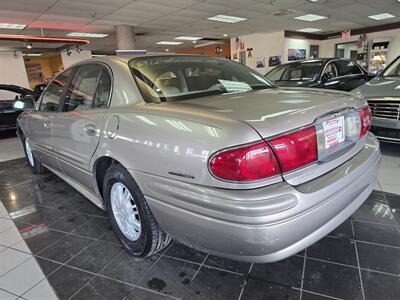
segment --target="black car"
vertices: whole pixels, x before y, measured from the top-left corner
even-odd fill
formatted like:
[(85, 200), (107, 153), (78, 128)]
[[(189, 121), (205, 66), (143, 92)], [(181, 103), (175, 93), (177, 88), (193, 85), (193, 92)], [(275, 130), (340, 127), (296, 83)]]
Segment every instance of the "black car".
[(13, 85), (0, 84), (0, 95), (3, 94), (2, 91), (8, 91), (13, 96), (11, 100), (8, 95), (7, 99), (2, 99), (6, 96), (0, 96), (0, 132), (8, 130), (12, 130), (16, 129), (16, 121), (18, 116), (23, 110), (23, 108), (14, 108), (13, 104), (15, 100), (27, 98), (31, 98), (36, 101), (40, 95), (39, 92), (35, 92), (29, 89), (24, 88), (19, 86)]
[(350, 91), (362, 85), (374, 77), (375, 75), (371, 74), (366, 71), (359, 65), (355, 62), (351, 60), (338, 58), (324, 58), (320, 59), (311, 59), (298, 61), (281, 65), (275, 68), (266, 74), (265, 77), (279, 86), (286, 87), (300, 87), (323, 88), (346, 91)]

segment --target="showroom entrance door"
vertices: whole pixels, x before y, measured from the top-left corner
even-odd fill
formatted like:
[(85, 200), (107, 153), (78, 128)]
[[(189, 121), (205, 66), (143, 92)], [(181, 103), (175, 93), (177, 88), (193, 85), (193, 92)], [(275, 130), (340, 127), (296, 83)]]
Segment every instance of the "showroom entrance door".
[(54, 149), (61, 167), (65, 174), (76, 182), (88, 188), (94, 193), (95, 190), (92, 174), (90, 168), (90, 161), (97, 148), (100, 138), (102, 122), (106, 112), (111, 88), (111, 78), (106, 67), (98, 63), (91, 63), (80, 66), (76, 69), (63, 101), (62, 111), (52, 126), (52, 133), (54, 144)]

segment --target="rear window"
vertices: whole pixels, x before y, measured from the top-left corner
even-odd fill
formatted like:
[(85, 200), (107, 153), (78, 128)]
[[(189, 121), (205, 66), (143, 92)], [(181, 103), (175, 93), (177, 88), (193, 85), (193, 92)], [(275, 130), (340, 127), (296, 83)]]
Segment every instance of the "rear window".
[(243, 93), (255, 90), (271, 88), (275, 86), (260, 74), (245, 66), (228, 60), (215, 58), (204, 56), (151, 56), (132, 59), (129, 63), (132, 73), (143, 96), (146, 102), (175, 101), (184, 100), (212, 95), (232, 93)]

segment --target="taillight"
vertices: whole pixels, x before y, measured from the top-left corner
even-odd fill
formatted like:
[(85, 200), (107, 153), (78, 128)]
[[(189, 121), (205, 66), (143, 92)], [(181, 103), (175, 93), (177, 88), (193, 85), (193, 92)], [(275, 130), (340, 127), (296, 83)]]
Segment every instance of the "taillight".
[(274, 149), (276, 154), (279, 161), (282, 172), (287, 172), (293, 170), (311, 163), (316, 161), (318, 157), (317, 141), (315, 129), (314, 127), (310, 127), (305, 129), (291, 133), (287, 135), (270, 140), (269, 143)]
[(363, 137), (369, 130), (371, 126), (372, 116), (370, 107), (367, 107), (359, 111), (361, 127), (360, 133), (360, 137)]
[(209, 168), (211, 173), (215, 176), (220, 179), (232, 181), (251, 181), (263, 179), (280, 174), (280, 171), (278, 163), (272, 151), (266, 142), (262, 141), (255, 144), (245, 146), (222, 151), (214, 155), (209, 162)]

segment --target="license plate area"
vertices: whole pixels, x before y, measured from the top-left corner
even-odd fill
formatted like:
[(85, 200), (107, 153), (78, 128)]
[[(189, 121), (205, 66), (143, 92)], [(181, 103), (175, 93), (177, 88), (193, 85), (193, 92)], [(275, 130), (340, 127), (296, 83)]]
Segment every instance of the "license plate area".
[(360, 133), (360, 118), (358, 113), (353, 109), (349, 109), (324, 116), (318, 119), (316, 123), (316, 129), (318, 149), (318, 161), (322, 162), (337, 154), (358, 141)]

